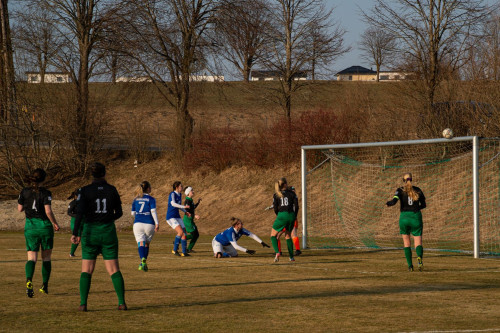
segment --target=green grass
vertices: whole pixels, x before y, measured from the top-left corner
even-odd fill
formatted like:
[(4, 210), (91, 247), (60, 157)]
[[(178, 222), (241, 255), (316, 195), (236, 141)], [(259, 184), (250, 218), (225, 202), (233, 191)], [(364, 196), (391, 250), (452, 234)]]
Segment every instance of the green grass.
[(135, 331), (246, 332), (300, 331), (319, 332), (392, 332), (486, 330), (499, 330), (500, 261), (494, 260), (474, 259), (470, 256), (425, 252), (423, 272), (407, 272), (403, 251), (307, 250), (292, 264), (286, 258), (274, 265), (272, 250), (262, 248), (251, 239), (245, 238), (240, 241), (241, 245), (258, 250), (255, 256), (243, 254), (238, 258), (214, 260), (211, 250), (211, 237), (202, 236), (191, 258), (179, 258), (170, 254), (173, 237), (172, 232), (161, 232), (154, 237), (148, 262), (149, 272), (137, 271), (139, 261), (133, 234), (120, 233), (120, 263), (126, 286), (127, 313), (117, 311), (117, 299), (101, 258), (99, 258), (93, 278), (87, 313), (76, 312), (79, 304), (80, 249), (76, 250), (78, 258), (69, 259), (69, 234), (57, 234), (53, 256), (53, 269), (48, 295), (39, 294), (38, 288), (41, 284), (41, 264), (37, 264), (34, 278), (35, 296), (32, 300), (25, 296), (24, 267), (26, 259), (23, 233), (0, 233), (0, 291), (0, 331), (45, 331), (49, 332), (84, 331), (117, 332)]

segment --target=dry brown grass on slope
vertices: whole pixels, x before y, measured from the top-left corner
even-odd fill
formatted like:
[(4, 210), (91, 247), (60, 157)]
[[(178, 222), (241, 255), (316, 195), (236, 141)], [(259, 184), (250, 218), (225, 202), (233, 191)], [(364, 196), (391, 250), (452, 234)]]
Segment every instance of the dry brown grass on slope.
[[(195, 213), (201, 216), (197, 224), (201, 234), (214, 235), (230, 225), (229, 219), (233, 216), (241, 218), (248, 229), (262, 237), (269, 234), (275, 215), (273, 211), (263, 209), (272, 204), (272, 198), (274, 191), (274, 182), (281, 177), (286, 177), (291, 185), (295, 185), (299, 191), (300, 183), (300, 164), (298, 160), (293, 162), (288, 169), (254, 169), (246, 167), (232, 167), (219, 174), (202, 170), (190, 173), (183, 172), (180, 164), (166, 158), (162, 158), (141, 164), (136, 169), (131, 159), (119, 160), (112, 162), (108, 165), (107, 178), (108, 182), (116, 186), (121, 196), (124, 212), (124, 216), (117, 222), (117, 226), (121, 228), (131, 227), (132, 219), (129, 212), (134, 196), (134, 189), (144, 180), (148, 180), (152, 186), (152, 195), (157, 199), (158, 213), (163, 230), (169, 228), (165, 221), (168, 194), (172, 191), (172, 185), (176, 180), (180, 180), (184, 186), (192, 186), (195, 191), (195, 200), (202, 197), (202, 201)], [(55, 199), (65, 199), (76, 183), (70, 185), (66, 184), (53, 189)], [(80, 185), (85, 185), (88, 181), (82, 181)]]

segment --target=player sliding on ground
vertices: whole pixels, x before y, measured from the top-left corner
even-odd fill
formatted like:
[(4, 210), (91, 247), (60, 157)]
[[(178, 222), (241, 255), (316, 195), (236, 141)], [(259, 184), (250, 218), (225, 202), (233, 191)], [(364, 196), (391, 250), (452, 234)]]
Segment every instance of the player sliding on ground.
[(280, 257), (280, 252), (278, 246), (278, 242), (277, 237), (278, 233), (285, 229), (285, 235), (290, 261), (294, 261), (293, 243), (291, 237), (291, 231), (294, 227), (294, 223), (296, 219), (299, 209), (297, 196), (288, 186), (286, 178), (282, 178), (275, 183), (275, 193), (273, 196), (273, 204), (274, 210), (277, 216), (274, 222), (271, 233), (271, 240), (275, 254), (274, 262), (278, 262)]
[(400, 199), (400, 216), (399, 221), (400, 233), (403, 239), (405, 256), (407, 261), (409, 272), (413, 271), (410, 232), (414, 237), (414, 244), (416, 249), (418, 264), (418, 268), (421, 272), (423, 269), (423, 254), (422, 239), (423, 223), (421, 209), (426, 208), (426, 204), (425, 197), (421, 189), (412, 185), (412, 173), (404, 173), (403, 178), (404, 186), (397, 189), (393, 199), (387, 202), (387, 206), (394, 206)]
[(212, 242), (212, 245), (215, 259), (216, 258), (234, 257), (238, 256), (237, 250), (253, 255), (257, 251), (253, 250), (247, 249), (238, 245), (237, 241), (244, 235), (249, 237), (260, 243), (264, 247), (271, 247), (265, 243), (257, 236), (248, 230), (244, 228), (242, 222), (239, 218), (231, 217), (232, 226), (220, 233), (215, 236)]
[(148, 271), (147, 261), (150, 245), (154, 235), (159, 229), (159, 223), (156, 210), (156, 199), (150, 195), (151, 191), (151, 184), (147, 181), (143, 181), (136, 190), (136, 196), (132, 204), (132, 208), (131, 213), (134, 218), (133, 230), (136, 241), (138, 245), (138, 251), (141, 262), (137, 270)]

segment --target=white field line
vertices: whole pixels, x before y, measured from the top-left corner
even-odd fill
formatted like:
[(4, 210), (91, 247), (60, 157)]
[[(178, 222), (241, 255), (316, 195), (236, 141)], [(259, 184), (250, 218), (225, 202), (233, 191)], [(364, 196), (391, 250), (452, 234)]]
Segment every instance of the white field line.
[(500, 328), (493, 328), (489, 329), (484, 329), (478, 330), (474, 329), (462, 330), (444, 330), (424, 331), (418, 331), (402, 332), (398, 332), (401, 333), (465, 333), (484, 332), (499, 332), (500, 330)]

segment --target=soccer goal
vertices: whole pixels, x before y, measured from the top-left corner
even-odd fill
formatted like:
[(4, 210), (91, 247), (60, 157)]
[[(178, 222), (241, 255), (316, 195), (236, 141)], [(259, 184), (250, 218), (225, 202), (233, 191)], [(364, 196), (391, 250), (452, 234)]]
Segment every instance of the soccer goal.
[(473, 253), (475, 257), (490, 255), (500, 255), (500, 138), (481, 138), (473, 136), (448, 139), (439, 139), (332, 145), (302, 146), (302, 198), (303, 248), (402, 248), (402, 242), (398, 227), (399, 205), (388, 207), (384, 204), (393, 197), (396, 189), (402, 185), (402, 177), (405, 172), (411, 172), (413, 176), (413, 185), (421, 188), (426, 196), (427, 208), (422, 211), (424, 224), (423, 243), (426, 250), (433, 250)]

